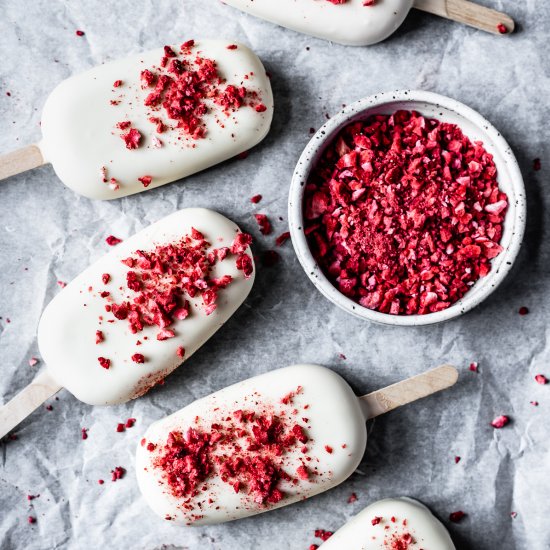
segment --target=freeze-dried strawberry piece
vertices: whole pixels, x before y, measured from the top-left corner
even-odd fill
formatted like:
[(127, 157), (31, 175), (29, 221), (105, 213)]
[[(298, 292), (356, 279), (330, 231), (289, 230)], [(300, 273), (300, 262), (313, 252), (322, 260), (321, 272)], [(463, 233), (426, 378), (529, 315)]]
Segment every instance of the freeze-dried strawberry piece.
[(243, 271), (245, 278), (249, 278), (253, 272), (253, 264), (251, 258), (246, 254), (242, 254), (237, 257), (236, 264), (237, 269)]
[(154, 73), (147, 69), (144, 69), (140, 74), (140, 78), (142, 83), (142, 87), (146, 88), (152, 86), (155, 82), (157, 77)]
[(103, 357), (98, 357), (98, 361), (101, 367), (105, 369), (109, 369), (111, 364), (111, 362), (110, 360)]
[(297, 468), (297, 474), (300, 479), (304, 480), (308, 480), (309, 478), (309, 473), (307, 469), (304, 465), (302, 465)]
[(104, 335), (102, 331), (101, 330), (97, 330), (95, 336), (95, 343), (98, 344), (102, 343), (104, 340)]
[(124, 134), (121, 136), (124, 141), (126, 145), (126, 148), (131, 150), (139, 147), (142, 136), (140, 132), (136, 128), (131, 128), (128, 133)]
[(108, 235), (110, 236), (106, 237), (105, 242), (110, 246), (114, 246), (122, 242), (122, 239), (120, 239), (112, 235)]
[(270, 223), (266, 215), (264, 214), (255, 214), (255, 218), (257, 222), (260, 229), (260, 231), (263, 235), (267, 235), (271, 233), (272, 232), (272, 228)]
[(234, 44), (231, 44), (226, 47), (229, 50), (235, 50), (239, 47), (238, 46)]
[(469, 367), (469, 370), (473, 372), (478, 372), (478, 363), (476, 362), (472, 362)]
[(146, 188), (150, 185), (152, 181), (152, 177), (148, 175), (146, 175), (139, 178), (138, 179), (142, 184), (144, 188)]
[(111, 481), (116, 481), (123, 478), (126, 472), (126, 470), (122, 467), (118, 466), (113, 470), (111, 472), (112, 476)]
[(495, 428), (496, 429), (500, 429), (507, 425), (510, 421), (509, 417), (505, 415), (501, 415), (497, 417), (491, 422), (491, 426)]
[(529, 309), (527, 307), (523, 306), (521, 307), (520, 307), (518, 311), (519, 315), (523, 316), (528, 314), (529, 313)]
[(110, 280), (110, 275), (106, 273), (105, 272), (102, 276), (102, 280), (103, 284), (108, 284)]
[(130, 127), (132, 123), (130, 122), (132, 121), (121, 121), (116, 124), (116, 127), (119, 129), (124, 130)]
[(117, 80), (113, 83), (113, 87), (117, 88), (121, 86), (122, 84), (122, 80)]
[(455, 511), (457, 512), (452, 512), (449, 516), (450, 521), (456, 523), (460, 522), (466, 515), (463, 511)]
[(507, 28), (503, 23), (499, 23), (497, 26), (497, 29), (500, 34), (505, 34), (508, 32)]
[(319, 538), (323, 541), (327, 541), (333, 534), (333, 532), (324, 530), (322, 529), (318, 529), (314, 531), (314, 537)]
[(381, 517), (375, 516), (371, 521), (372, 525), (375, 526), (381, 523), (381, 522), (383, 518)]
[(290, 233), (291, 232), (287, 231), (283, 233), (276, 238), (276, 245), (278, 246), (282, 246), (289, 238), (290, 240)]
[(548, 379), (544, 375), (540, 374), (538, 374), (535, 376), (535, 380), (538, 384), (543, 385), (547, 384), (548, 383)]
[(255, 195), (249, 200), (253, 203), (256, 204), (260, 202), (262, 198), (262, 195), (260, 194), (256, 195)]
[(143, 354), (137, 353), (136, 353), (131, 356), (132, 361), (136, 363), (141, 364), (145, 362), (145, 358)]
[(252, 242), (252, 235), (245, 233), (238, 233), (235, 238), (231, 246), (231, 253), (236, 254), (242, 254), (249, 247)]

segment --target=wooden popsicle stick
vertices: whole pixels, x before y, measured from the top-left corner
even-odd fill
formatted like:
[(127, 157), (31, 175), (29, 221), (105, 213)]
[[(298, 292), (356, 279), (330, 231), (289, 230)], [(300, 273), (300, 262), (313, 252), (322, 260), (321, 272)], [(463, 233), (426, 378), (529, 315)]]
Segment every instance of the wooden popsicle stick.
[(46, 164), (40, 149), (37, 145), (30, 145), (20, 149), (0, 156), (0, 180), (7, 178), (12, 176), (40, 166)]
[[(483, 30), (495, 34), (500, 34), (513, 33), (515, 24), (512, 18), (506, 14), (493, 9), (488, 8), (467, 0), (414, 0), (414, 8)], [(501, 33), (498, 26), (502, 24), (505, 28), (507, 33)]]
[(453, 386), (456, 382), (458, 378), (458, 371), (453, 367), (449, 365), (443, 365), (434, 369), (413, 377), (394, 384), (361, 397), (359, 398), (367, 405), (367, 419), (373, 418), (407, 404)]
[(42, 370), (30, 384), (8, 402), (0, 407), (0, 439), (6, 435), (37, 408), (62, 388), (58, 383), (51, 378), (47, 370)]

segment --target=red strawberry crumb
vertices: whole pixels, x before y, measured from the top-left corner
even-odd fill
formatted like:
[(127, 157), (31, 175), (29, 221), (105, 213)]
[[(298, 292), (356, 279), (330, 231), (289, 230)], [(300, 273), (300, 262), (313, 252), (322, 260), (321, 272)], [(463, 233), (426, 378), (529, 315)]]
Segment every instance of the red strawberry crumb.
[(110, 275), (106, 273), (102, 275), (102, 280), (103, 284), (108, 284), (110, 281)]
[(81, 438), (82, 440), (86, 440), (88, 437), (88, 433), (87, 435), (88, 429), (86, 428), (81, 428)]
[(195, 41), (192, 39), (185, 42), (181, 45), (181, 49), (183, 50), (192, 48), (195, 44)]
[(122, 240), (112, 235), (109, 235), (105, 240), (106, 243), (110, 246), (114, 246), (122, 242)]
[(124, 477), (125, 472), (127, 471), (122, 467), (118, 466), (113, 470), (111, 471), (112, 477), (112, 481), (116, 481)]
[(57, 285), (61, 288), (63, 289), (64, 288), (67, 286), (67, 283), (63, 281), (57, 281)]
[(116, 124), (116, 127), (121, 130), (124, 130), (130, 127), (131, 125), (131, 121), (121, 121)]
[(500, 34), (505, 34), (508, 32), (506, 27), (503, 23), (499, 23), (497, 26), (497, 29)]
[(501, 415), (497, 417), (491, 422), (491, 426), (495, 428), (496, 429), (500, 429), (507, 425), (510, 421), (509, 417), (505, 415)]
[(330, 454), (334, 453), (333, 452), (333, 448), (331, 446), (327, 445), (325, 445), (325, 447), (324, 447), (326, 452)]
[(104, 336), (102, 331), (101, 330), (97, 330), (96, 332), (95, 343), (98, 344), (102, 343), (104, 340)]
[(307, 181), (304, 202), (305, 232), (314, 257), (332, 283), (338, 290), (364, 307), (384, 313), (397, 315), (426, 314), (444, 310), (462, 298), (474, 282), (490, 273), (492, 259), (501, 252), (502, 227), (508, 204), (506, 194), (499, 190), (494, 160), (480, 142), (473, 142), (455, 125), (424, 117), (414, 111), (397, 111), (392, 115), (373, 115), (369, 119), (349, 124), (325, 150)]
[(455, 464), (457, 464), (461, 461), (461, 457), (459, 456), (455, 456), (454, 458)]
[(102, 368), (103, 367), (105, 369), (109, 369), (110, 367), (111, 362), (110, 360), (103, 357), (98, 357), (98, 361)]
[(180, 346), (179, 346), (176, 351), (177, 356), (183, 359), (185, 355), (185, 351), (184, 347)]
[(85, 32), (81, 30), (76, 30), (75, 33), (77, 36), (81, 37), (85, 35)]
[(478, 372), (478, 363), (476, 362), (472, 362), (469, 367), (469, 370), (473, 372)]
[(126, 148), (130, 150), (135, 149), (139, 147), (142, 136), (140, 132), (136, 128), (131, 128), (128, 133), (120, 135), (126, 144)]
[(50, 404), (49, 404), (45, 406), (46, 410), (51, 411), (53, 410), (53, 406)]
[(466, 515), (463, 511), (455, 511), (457, 512), (452, 512), (449, 516), (450, 521), (456, 523), (460, 522)]
[(270, 223), (266, 215), (264, 214), (256, 214), (254, 215), (260, 229), (260, 232), (264, 235), (268, 235), (272, 232), (272, 228)]
[(146, 188), (150, 185), (152, 181), (152, 177), (148, 175), (146, 175), (139, 178), (138, 179), (142, 184), (144, 188)]
[(315, 530), (314, 535), (315, 537), (321, 539), (323, 542), (329, 539), (333, 534), (333, 532), (324, 530), (322, 529), (319, 529)]
[(238, 159), (243, 160), (247, 158), (249, 154), (249, 152), (248, 151), (244, 151), (240, 153), (237, 156)]
[(117, 80), (113, 83), (113, 87), (117, 88), (121, 86), (122, 84), (122, 80)]
[(357, 493), (353, 493), (348, 497), (347, 502), (350, 504), (355, 502), (359, 499), (358, 498), (356, 494)]
[(122, 423), (118, 423), (116, 428), (116, 432), (120, 433), (125, 431), (125, 425)]
[(538, 384), (543, 385), (547, 384), (548, 383), (548, 379), (544, 375), (540, 374), (538, 374), (535, 376), (535, 380)]
[(103, 479), (99, 479), (98, 482), (98, 484), (102, 485), (104, 484), (104, 480)]
[(39, 495), (29, 495), (31, 494), (27, 495), (27, 500), (30, 501), (34, 500), (34, 499), (39, 497)]
[(530, 404), (534, 406), (538, 406), (540, 404), (536, 401), (530, 401)]
[(304, 480), (308, 480), (309, 478), (309, 474), (307, 468), (304, 466), (302, 465), (297, 468), (297, 474), (300, 479)]
[(33, 367), (34, 366), (39, 362), (37, 358), (35, 357), (31, 357), (28, 362), (29, 366)]
[(283, 233), (276, 238), (276, 246), (282, 246), (290, 237), (290, 232), (287, 231)]
[(134, 418), (128, 418), (125, 425), (126, 428), (132, 428), (134, 425), (136, 421), (136, 419)]
[(529, 313), (529, 309), (527, 307), (523, 306), (521, 307), (520, 307), (518, 311), (519, 315), (523, 316), (528, 314)]
[(539, 158), (535, 158), (533, 161), (533, 170), (536, 171), (540, 171), (541, 167), (541, 159)]
[(136, 353), (131, 356), (132, 361), (136, 363), (141, 364), (145, 362), (145, 356), (139, 353)]
[(266, 111), (267, 109), (267, 107), (263, 104), (257, 104), (255, 108), (256, 112), (261, 113)]
[(156, 449), (156, 445), (150, 442), (149, 442), (146, 447), (149, 452), (151, 452), (155, 450)]
[(311, 544), (309, 547), (309, 550), (316, 550), (320, 547), (319, 546), (315, 544)]
[(231, 44), (227, 46), (227, 49), (230, 50), (235, 50), (239, 47), (238, 46), (234, 44)]
[(32, 516), (28, 516), (28, 522), (29, 524), (33, 524), (36, 523), (36, 518)]
[(381, 520), (382, 522), (382, 517), (375, 516), (371, 521), (372, 525), (374, 526), (380, 524)]
[(260, 194), (256, 195), (253, 195), (255, 196), (251, 197), (250, 201), (255, 204), (259, 203), (262, 199), (262, 195)]
[(510, 515), (512, 519), (515, 519), (517, 516), (517, 512), (512, 511), (511, 513), (510, 511)]

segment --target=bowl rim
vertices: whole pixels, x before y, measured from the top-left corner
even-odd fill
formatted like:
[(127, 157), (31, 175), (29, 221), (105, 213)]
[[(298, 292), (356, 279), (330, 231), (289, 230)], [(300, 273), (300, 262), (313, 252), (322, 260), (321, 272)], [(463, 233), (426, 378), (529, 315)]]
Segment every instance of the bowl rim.
[[(470, 107), (452, 98), (428, 91), (408, 89), (401, 89), (373, 94), (354, 102), (332, 117), (313, 135), (300, 156), (292, 176), (288, 202), (289, 227), (292, 243), (300, 264), (313, 284), (323, 295), (340, 308), (357, 317), (381, 324), (399, 326), (422, 326), (440, 323), (457, 317), (469, 311), (478, 305), (492, 293), (502, 282), (511, 269), (520, 249), (525, 230), (526, 216), (526, 196), (523, 178), (516, 158), (511, 148), (499, 131), (479, 113)], [(316, 157), (333, 137), (339, 131), (352, 120), (360, 118), (371, 109), (397, 102), (421, 102), (430, 104), (437, 108), (441, 107), (456, 113), (487, 134), (506, 165), (510, 179), (510, 186), (514, 196), (508, 202), (515, 202), (514, 215), (508, 223), (512, 224), (512, 233), (509, 244), (499, 256), (499, 266), (492, 278), (491, 284), (480, 285), (472, 297), (469, 291), (459, 300), (444, 310), (437, 312), (420, 315), (394, 315), (371, 310), (343, 295), (326, 277), (312, 255), (304, 232), (303, 199), (306, 181)]]

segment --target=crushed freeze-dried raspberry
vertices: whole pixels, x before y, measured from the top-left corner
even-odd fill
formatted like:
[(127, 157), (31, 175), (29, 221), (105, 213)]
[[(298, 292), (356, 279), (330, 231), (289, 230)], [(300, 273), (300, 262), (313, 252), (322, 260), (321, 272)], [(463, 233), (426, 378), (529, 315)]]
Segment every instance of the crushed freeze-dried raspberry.
[(122, 423), (118, 423), (116, 428), (116, 432), (120, 433), (125, 431), (125, 425)]
[(472, 362), (469, 367), (469, 370), (473, 372), (478, 372), (478, 363), (476, 362)]
[(540, 171), (541, 167), (541, 159), (539, 158), (535, 158), (533, 161), (533, 170), (536, 171)]
[(357, 493), (353, 493), (348, 497), (347, 502), (350, 504), (355, 502), (359, 499), (358, 498), (356, 494)]
[(505, 34), (508, 32), (507, 28), (503, 23), (499, 23), (497, 26), (497, 29), (500, 34)]
[(230, 50), (235, 50), (239, 47), (238, 46), (234, 44), (231, 44), (227, 46), (227, 49)]
[(262, 197), (262, 195), (260, 194), (258, 194), (251, 197), (250, 201), (255, 204), (259, 203), (261, 201)]
[(126, 144), (126, 148), (131, 150), (139, 147), (142, 135), (137, 129), (131, 128), (128, 133), (120, 135)]
[(128, 129), (131, 125), (131, 121), (120, 121), (122, 122), (118, 122), (116, 125), (117, 128), (123, 130)]
[(375, 516), (371, 521), (372, 525), (374, 526), (380, 524), (381, 520), (382, 522), (382, 517)]
[(176, 351), (177, 356), (183, 359), (185, 355), (185, 349), (181, 346), (179, 346)]
[(315, 537), (321, 539), (323, 542), (329, 539), (333, 534), (333, 532), (324, 530), (322, 529), (319, 529), (315, 530), (314, 535)]
[(132, 361), (136, 363), (140, 364), (145, 362), (145, 356), (139, 353), (136, 353), (131, 356)]
[(98, 482), (98, 484), (102, 485), (104, 484), (104, 480), (103, 479), (99, 479)]
[(53, 410), (53, 406), (50, 404), (49, 404), (45, 406), (46, 410), (51, 411)]
[(480, 142), (471, 142), (456, 125), (426, 118), (414, 111), (397, 111), (392, 115), (375, 115), (347, 126), (324, 152), (308, 179), (304, 201), (305, 231), (314, 257), (334, 286), (347, 296), (367, 308), (390, 314), (424, 314), (444, 310), (462, 297), (475, 282), (489, 273), (492, 259), (501, 252), (502, 226), (507, 208), (507, 197), (498, 187), (496, 169), (493, 159)]
[(146, 188), (150, 185), (152, 181), (152, 177), (148, 175), (146, 175), (139, 178), (138, 177), (138, 181), (142, 183), (143, 187)]
[(510, 421), (509, 417), (505, 415), (501, 415), (497, 417), (491, 422), (491, 426), (495, 428), (496, 429), (500, 429), (507, 425)]
[(450, 521), (456, 523), (460, 522), (466, 515), (463, 511), (455, 511), (457, 512), (452, 512), (449, 516)]
[(536, 401), (530, 401), (530, 404), (534, 406), (538, 406), (540, 404)]
[(121, 86), (122, 84), (122, 80), (117, 80), (113, 83), (113, 87), (117, 88)]
[(324, 448), (327, 453), (332, 454), (333, 452), (333, 448), (331, 446), (327, 445), (326, 444)]
[(108, 284), (110, 280), (110, 275), (106, 273), (102, 275), (102, 280), (103, 284)]
[(29, 366), (33, 367), (34, 366), (39, 362), (37, 358), (33, 357), (31, 357), (28, 362)]
[(76, 29), (75, 34), (80, 37), (85, 35), (85, 32), (81, 30), (77, 30)]
[(82, 440), (86, 440), (88, 437), (88, 433), (87, 435), (88, 429), (86, 428), (81, 428), (81, 438)]
[(109, 235), (105, 240), (106, 243), (110, 246), (114, 246), (122, 242), (122, 239), (120, 239), (112, 235)]
[(61, 288), (63, 289), (64, 288), (67, 286), (67, 283), (63, 281), (57, 281), (57, 285)]
[(260, 231), (263, 235), (267, 235), (271, 233), (272, 232), (272, 228), (270, 223), (266, 215), (264, 214), (256, 214), (254, 215), (260, 229)]
[(528, 314), (529, 313), (529, 309), (527, 307), (523, 306), (521, 307), (520, 307), (518, 311), (519, 315), (523, 316)]
[(132, 428), (134, 425), (136, 421), (136, 419), (134, 418), (128, 418), (125, 425), (126, 428)]
[(315, 544), (311, 544), (309, 547), (309, 550), (318, 550), (319, 546)]
[(276, 246), (282, 246), (289, 238), (290, 240), (290, 232), (286, 231), (277, 237), (275, 243), (276, 241)]
[(548, 383), (548, 379), (544, 375), (540, 374), (538, 374), (535, 376), (535, 380), (538, 384), (543, 385), (547, 384)]
[(261, 113), (266, 111), (267, 109), (267, 107), (263, 104), (257, 104), (255, 108), (256, 112)]
[(455, 464), (457, 464), (461, 461), (461, 457), (459, 456), (455, 456), (454, 459)]
[(102, 331), (101, 330), (97, 330), (96, 332), (95, 339), (95, 343), (98, 344), (102, 343), (104, 340), (104, 335)]
[(518, 515), (517, 512), (512, 511), (511, 513), (510, 511), (510, 515), (512, 519), (515, 519), (517, 516)]
[(114, 482), (124, 477), (126, 470), (122, 467), (118, 466), (113, 470), (111, 471), (112, 477), (112, 481)]
[(29, 524), (33, 524), (36, 523), (36, 518), (32, 516), (28, 516), (28, 522)]
[(111, 362), (110, 360), (103, 357), (98, 357), (98, 361), (102, 368), (103, 367), (105, 369), (109, 369), (110, 367)]

